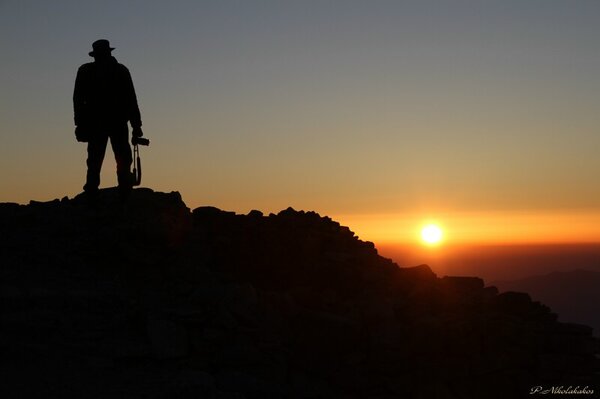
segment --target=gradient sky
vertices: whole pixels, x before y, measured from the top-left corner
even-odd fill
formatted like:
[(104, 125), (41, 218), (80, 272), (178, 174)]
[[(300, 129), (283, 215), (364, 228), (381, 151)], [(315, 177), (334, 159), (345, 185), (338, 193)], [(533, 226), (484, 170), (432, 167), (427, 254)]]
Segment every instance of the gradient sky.
[[(253, 208), (272, 213), (291, 206), (333, 216), (368, 240), (406, 240), (421, 221), (436, 219), (464, 241), (480, 238), (544, 241), (549, 233), (554, 241), (600, 241), (600, 45), (600, 2), (594, 0), (400, 1), (53, 1), (0, 1), (0, 138), (0, 201), (48, 200), (80, 193), (85, 174), (85, 146), (75, 141), (72, 118), (72, 92), (77, 66), (92, 60), (87, 54), (94, 39), (107, 38), (116, 49), (113, 54), (130, 69), (136, 88), (146, 135), (153, 143), (143, 150), (144, 185), (160, 191), (180, 191), (188, 206), (212, 205), (244, 214)], [(116, 185), (112, 153), (108, 152), (103, 171), (103, 187)]]

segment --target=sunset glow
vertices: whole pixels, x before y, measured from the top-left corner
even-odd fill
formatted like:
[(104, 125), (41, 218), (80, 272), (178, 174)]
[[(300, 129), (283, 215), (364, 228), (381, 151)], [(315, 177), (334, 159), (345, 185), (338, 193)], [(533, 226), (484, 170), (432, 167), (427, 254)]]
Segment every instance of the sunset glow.
[[(597, 182), (600, 115), (595, 107), (600, 91), (598, 46), (600, 2), (526, 2), (511, 0), (492, 2), (380, 2), (238, 2), (180, 2), (167, 13), (163, 4), (147, 1), (142, 10), (136, 3), (107, 0), (100, 5), (90, 2), (1, 2), (0, 40), (4, 40), (2, 84), (0, 167), (0, 201), (22, 203), (75, 196), (81, 192), (86, 174), (86, 147), (74, 138), (72, 91), (78, 66), (93, 60), (88, 54), (92, 42), (104, 35), (116, 49), (113, 56), (129, 68), (136, 88), (145, 134), (153, 143), (142, 151), (145, 186), (162, 192), (179, 191), (188, 207), (210, 206), (245, 214), (254, 209), (269, 215), (290, 207), (329, 216), (355, 232), (360, 238), (377, 244), (400, 243), (440, 253), (452, 245), (600, 242), (600, 186)], [(422, 244), (421, 227), (438, 217), (444, 234), (438, 252)], [(115, 159), (107, 154), (102, 170), (101, 188), (116, 186)]]
[(441, 243), (443, 236), (443, 231), (438, 225), (434, 224), (429, 224), (424, 226), (421, 230), (421, 238), (423, 242), (427, 245), (437, 245)]
[[(436, 212), (443, 221), (443, 241), (444, 247), (448, 245), (480, 244), (484, 245), (582, 243), (600, 242), (600, 213), (582, 211), (578, 212), (476, 212), (469, 213), (457, 212)], [(424, 241), (421, 235), (424, 217), (419, 214), (364, 214), (360, 215), (338, 214), (333, 217), (342, 224), (348, 226), (362, 239), (381, 244), (396, 244), (422, 246)]]
[(8, 348), (1, 397), (85, 396), (110, 397), (124, 389), (132, 396), (228, 396), (245, 398), (296, 396), (328, 397), (513, 398), (547, 393), (599, 399), (600, 339), (600, 1), (404, 0), (88, 1), (0, 0), (0, 226), (1, 294), (7, 297), (2, 331)]

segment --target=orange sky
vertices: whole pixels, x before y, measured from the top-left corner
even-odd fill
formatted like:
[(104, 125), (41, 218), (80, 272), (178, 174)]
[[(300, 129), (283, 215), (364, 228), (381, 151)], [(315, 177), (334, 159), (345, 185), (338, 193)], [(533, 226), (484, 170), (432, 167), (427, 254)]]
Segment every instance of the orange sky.
[(533, 212), (439, 213), (434, 216), (421, 214), (337, 215), (333, 217), (344, 225), (348, 225), (361, 239), (383, 244), (409, 244), (422, 245), (420, 230), (427, 223), (437, 223), (444, 232), (443, 242), (439, 245), (488, 244), (573, 243), (600, 242), (600, 213), (589, 211), (567, 212)]

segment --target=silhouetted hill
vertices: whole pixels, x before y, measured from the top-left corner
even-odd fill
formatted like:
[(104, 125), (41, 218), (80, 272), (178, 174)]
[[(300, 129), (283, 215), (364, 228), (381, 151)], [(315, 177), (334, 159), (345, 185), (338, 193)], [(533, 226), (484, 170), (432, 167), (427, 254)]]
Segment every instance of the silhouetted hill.
[(559, 323), (550, 309), (519, 292), (499, 293), (476, 277), (437, 277), (427, 265), (404, 269), (379, 256), (372, 243), (359, 241), (349, 229), (313, 212), (284, 211), (266, 216), (255, 210), (244, 216), (205, 206), (190, 212), (177, 193), (156, 193), (147, 189), (136, 189), (127, 203), (120, 202), (116, 190), (102, 190), (98, 203), (90, 204), (82, 197), (26, 205), (0, 204), (1, 313), (2, 397), (167, 398), (505, 398), (528, 396), (531, 386), (591, 386), (596, 383), (598, 343), (587, 326)]
[(520, 291), (529, 293), (533, 298), (550, 306), (558, 314), (560, 321), (576, 322), (593, 326), (595, 335), (598, 336), (600, 329), (600, 272), (585, 270), (574, 270), (566, 272), (555, 272), (544, 275), (535, 276), (513, 281), (501, 281), (494, 283), (501, 290)]

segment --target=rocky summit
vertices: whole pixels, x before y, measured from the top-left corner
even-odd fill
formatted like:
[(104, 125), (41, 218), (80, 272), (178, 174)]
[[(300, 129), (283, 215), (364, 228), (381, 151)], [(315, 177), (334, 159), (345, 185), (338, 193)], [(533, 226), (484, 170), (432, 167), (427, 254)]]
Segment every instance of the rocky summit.
[(0, 395), (4, 398), (250, 398), (506, 398), (527, 397), (535, 387), (579, 387), (598, 395), (598, 342), (588, 326), (560, 323), (550, 309), (521, 292), (500, 293), (476, 277), (437, 277), (427, 265), (403, 268), (378, 255), (374, 244), (361, 241), (346, 227), (316, 213), (289, 209), (267, 216), (256, 210), (244, 216), (210, 207), (188, 209), (178, 193), (161, 193), (139, 188), (124, 202), (114, 189), (101, 190), (94, 202), (84, 196), (24, 205), (0, 203), (1, 376)]

